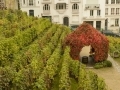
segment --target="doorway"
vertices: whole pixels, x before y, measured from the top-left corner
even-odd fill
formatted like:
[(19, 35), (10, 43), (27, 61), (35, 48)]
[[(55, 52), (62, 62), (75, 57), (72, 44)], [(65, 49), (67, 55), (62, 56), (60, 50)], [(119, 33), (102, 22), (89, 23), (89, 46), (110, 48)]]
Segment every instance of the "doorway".
[(99, 30), (101, 29), (101, 21), (96, 21), (96, 29)]
[(63, 20), (63, 24), (67, 26), (69, 26), (69, 18), (68, 17), (64, 17)]
[(33, 16), (34, 18), (34, 10), (29, 10), (29, 16)]
[(79, 55), (80, 55), (80, 62), (84, 63), (82, 62), (84, 62), (83, 57), (87, 57), (88, 59), (88, 63), (85, 65), (88, 67), (93, 67), (95, 63), (94, 64), (94, 60), (90, 53), (91, 47), (91, 45), (87, 46), (84, 46), (81, 51)]

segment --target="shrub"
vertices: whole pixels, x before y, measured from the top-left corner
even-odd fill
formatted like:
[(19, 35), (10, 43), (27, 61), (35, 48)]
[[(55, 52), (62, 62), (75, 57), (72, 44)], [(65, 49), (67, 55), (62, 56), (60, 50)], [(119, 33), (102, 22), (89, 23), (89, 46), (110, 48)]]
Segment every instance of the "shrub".
[(94, 68), (97, 69), (105, 67), (112, 67), (112, 63), (110, 61), (106, 60), (102, 62), (95, 63)]
[(112, 63), (110, 61), (106, 60), (107, 61), (104, 61), (107, 67), (112, 67)]

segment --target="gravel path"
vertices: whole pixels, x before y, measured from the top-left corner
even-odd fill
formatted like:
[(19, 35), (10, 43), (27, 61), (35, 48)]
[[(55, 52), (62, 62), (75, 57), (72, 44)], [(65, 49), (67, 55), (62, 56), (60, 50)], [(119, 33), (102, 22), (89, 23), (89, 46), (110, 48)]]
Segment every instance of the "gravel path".
[(117, 71), (118, 72), (120, 73), (120, 66), (109, 54), (108, 60), (111, 61), (113, 66)]

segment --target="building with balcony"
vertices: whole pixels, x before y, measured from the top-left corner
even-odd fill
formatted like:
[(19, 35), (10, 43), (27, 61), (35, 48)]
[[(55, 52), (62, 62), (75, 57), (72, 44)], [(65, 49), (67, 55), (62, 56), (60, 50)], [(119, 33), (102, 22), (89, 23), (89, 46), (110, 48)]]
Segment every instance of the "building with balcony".
[(120, 0), (105, 0), (105, 16), (107, 20), (106, 23), (107, 28), (111, 30), (112, 30), (117, 33), (118, 32), (120, 32)]
[(74, 25), (78, 25), (85, 21), (86, 22), (91, 23), (94, 27), (98, 29), (105, 28), (105, 1), (104, 4), (102, 0), (20, 0), (21, 2), (20, 1), (20, 6), (22, 11), (26, 11), (28, 14), (28, 15), (40, 17), (46, 17), (50, 18), (51, 21), (55, 23), (62, 24), (69, 26)]
[(83, 16), (83, 21), (90, 23), (92, 26), (100, 30), (100, 29), (104, 29), (105, 27), (105, 12), (104, 7), (105, 9), (105, 3), (101, 0), (83, 0), (83, 12), (82, 16), (83, 14), (82, 18)]
[(81, 23), (82, 23), (82, 4), (81, 0), (21, 0), (20, 5), (22, 6), (20, 6), (22, 11), (25, 11), (29, 14), (28, 15), (40, 17), (46, 17), (50, 18), (52, 22), (60, 24), (63, 24), (69, 26), (74, 24), (78, 24), (77, 25)]

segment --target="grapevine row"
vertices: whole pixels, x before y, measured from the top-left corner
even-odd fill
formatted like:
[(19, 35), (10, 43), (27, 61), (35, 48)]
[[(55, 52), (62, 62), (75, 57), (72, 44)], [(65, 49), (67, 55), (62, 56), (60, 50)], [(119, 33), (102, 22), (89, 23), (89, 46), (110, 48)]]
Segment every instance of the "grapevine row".
[(46, 63), (46, 62), (50, 56), (51, 55), (58, 44), (59, 38), (61, 36), (62, 30), (58, 28), (57, 27), (57, 32), (53, 35), (55, 36), (52, 36), (50, 41), (41, 51), (41, 56), (44, 63), (45, 65)]
[(59, 48), (61, 48), (59, 44), (58, 46), (50, 57), (47, 61), (46, 67), (45, 67), (43, 71), (39, 77), (39, 78), (36, 83), (36, 88), (38, 88), (40, 90), (49, 90), (50, 86), (48, 85), (50, 85), (54, 75), (55, 75), (58, 68), (57, 68), (60, 57), (61, 49)]
[[(49, 90), (50, 88), (50, 84), (51, 86), (52, 81), (54, 78), (54, 76), (58, 73), (56, 73), (58, 69), (59, 62), (61, 55), (61, 45), (58, 44), (58, 46), (48, 60), (47, 59), (46, 66), (40, 76), (36, 83), (36, 88), (40, 90)], [(62, 32), (62, 30), (61, 29), (58, 29), (57, 33), (58, 32), (53, 39), (50, 39), (54, 41), (55, 41), (56, 43), (60, 43), (61, 39), (63, 39), (64, 36), (65, 38), (65, 32), (64, 32), (61, 34), (60, 31)], [(54, 39), (58, 39), (57, 38), (58, 35), (62, 35), (60, 37), (60, 39), (58, 36), (59, 40), (58, 41), (60, 42), (56, 42), (57, 41)]]
[(20, 51), (18, 50), (22, 50), (21, 49), (29, 44), (34, 41), (34, 40), (41, 32), (45, 30), (45, 29), (47, 26), (48, 27), (52, 24), (48, 22), (48, 23), (49, 24), (45, 27), (44, 25), (44, 28), (40, 29), (40, 28), (37, 29), (36, 27), (38, 26), (36, 25), (35, 29), (34, 27), (31, 29), (29, 29), (25, 31), (18, 35), (14, 36), (14, 37), (3, 40), (0, 41), (0, 59), (1, 57), (0, 64), (3, 65), (4, 65), (8, 63), (8, 59), (11, 63), (13, 60), (15, 52), (16, 53)]
[[(31, 63), (32, 61), (32, 59), (37, 58), (39, 58), (36, 60), (39, 60), (39, 64), (41, 62), (42, 64), (42, 58), (40, 54), (41, 54), (41, 50), (44, 48), (41, 49), (40, 45), (38, 44), (43, 42), (39, 42), (40, 40), (39, 39), (41, 39), (47, 36), (45, 35), (49, 32), (54, 33), (54, 32), (50, 30), (54, 29), (55, 26), (54, 25), (50, 28), (49, 28), (47, 32), (45, 32), (43, 33), (45, 34), (40, 36), (42, 37), (38, 37), (38, 38), (36, 41), (26, 48), (28, 50), (23, 50), (23, 51), (18, 53), (17, 55), (16, 53), (16, 59), (18, 59), (14, 62), (12, 63), (17, 64), (17, 67), (15, 67), (20, 69), (19, 65), (20, 67), (20, 65), (24, 67), (25, 66)], [(48, 43), (47, 42), (43, 44), (44, 46)], [(43, 34), (42, 32), (41, 35), (42, 34)], [(50, 38), (49, 36), (48, 38)]]
[(70, 60), (69, 53), (68, 54), (69, 50), (68, 52), (69, 48), (66, 48), (64, 53), (63, 56), (63, 60), (62, 67), (60, 73), (59, 87), (59, 90), (70, 90), (70, 83), (69, 70), (69, 58)]
[[(20, 64), (17, 64), (15, 63), (13, 64), (13, 67), (9, 67), (9, 69), (11, 69), (12, 70), (12, 77), (15, 77), (15, 78), (13, 78), (13, 80), (11, 79), (11, 76), (8, 77), (9, 78), (9, 81), (6, 81), (7, 82), (2, 84), (1, 86), (5, 86), (6, 83), (10, 81), (12, 81), (13, 84), (14, 84), (14, 87), (13, 88), (16, 88), (16, 89), (19, 88), (20, 90), (22, 90), (22, 88), (24, 88), (24, 90), (27, 88), (33, 88), (34, 85), (33, 86), (31, 86), (32, 83), (34, 83), (34, 80), (36, 80), (38, 77), (40, 75), (41, 71), (43, 69), (43, 66), (41, 62), (42, 59), (39, 59), (39, 58), (42, 58), (41, 55), (39, 55), (40, 53), (38, 52), (38, 54), (35, 55), (31, 60), (29, 65), (25, 64), (25, 61), (24, 60), (22, 60), (23, 62), (21, 63), (21, 65)], [(54, 38), (59, 39), (59, 35), (61, 35), (61, 33), (60, 32), (62, 32), (62, 30), (58, 29), (56, 33), (55, 36), (53, 36)], [(19, 69), (19, 72), (16, 72), (16, 71), (14, 67), (16, 66), (17, 67), (19, 66), (19, 68), (21, 68), (21, 69)], [(53, 49), (54, 49), (55, 47), (52, 46), (52, 42), (48, 43), (48, 45), (51, 45), (50, 47)], [(33, 48), (36, 48), (39, 49), (39, 45), (37, 45), (35, 44), (35, 46), (33, 45)], [(16, 60), (16, 62), (20, 63), (21, 62), (20, 59), (19, 60)], [(10, 86), (9, 83), (8, 83), (8, 87), (5, 88), (10, 88)], [(25, 53), (31, 57), (33, 56), (29, 55), (29, 53)], [(23, 65), (26, 66), (24, 68), (20, 66)], [(4, 72), (3, 75), (7, 75), (9, 72), (5, 74)], [(26, 86), (26, 83), (29, 83), (29, 85)], [(53, 42), (55, 39), (51, 39)], [(3, 72), (5, 69), (2, 69)], [(59, 41), (59, 40), (56, 40), (56, 41)], [(15, 76), (14, 73), (16, 73)], [(56, 42), (57, 44), (58, 42)], [(22, 57), (21, 59), (23, 59)], [(19, 77), (19, 75), (21, 76)], [(18, 80), (16, 81), (16, 79)], [(24, 82), (22, 80), (24, 80)], [(57, 32), (59, 32), (57, 33)], [(36, 46), (38, 46), (36, 47)], [(5, 78), (4, 79), (5, 80)], [(29, 80), (29, 79), (31, 79)], [(14, 82), (13, 81), (14, 80)], [(63, 35), (63, 34), (62, 35)], [(47, 46), (47, 45), (46, 45)], [(48, 46), (49, 47), (49, 46)], [(52, 47), (51, 46), (52, 46)], [(38, 48), (37, 47), (38, 47)], [(45, 48), (45, 47), (44, 47)], [(36, 52), (36, 51), (35, 51)], [(60, 53), (59, 53), (60, 54)], [(3, 78), (3, 77), (2, 77)], [(18, 78), (18, 79), (17, 79)], [(18, 86), (19, 85), (19, 86)], [(30, 86), (31, 86), (31, 87)]]

